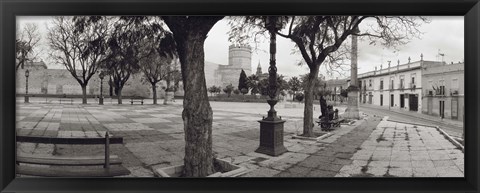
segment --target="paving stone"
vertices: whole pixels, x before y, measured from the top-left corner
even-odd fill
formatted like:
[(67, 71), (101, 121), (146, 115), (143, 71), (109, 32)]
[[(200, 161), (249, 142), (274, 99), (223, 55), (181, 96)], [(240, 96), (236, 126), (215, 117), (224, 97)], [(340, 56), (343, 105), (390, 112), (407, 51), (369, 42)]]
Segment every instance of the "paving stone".
[(302, 176), (306, 176), (306, 174), (310, 172), (312, 169), (313, 168), (298, 166), (294, 166), (292, 167), (285, 171), (288, 171), (286, 172), (301, 174)]
[(341, 165), (346, 165), (353, 164), (351, 163), (355, 160), (349, 159), (337, 159), (339, 158), (335, 159), (332, 163), (338, 164)]
[(392, 161), (394, 160), (390, 161), (389, 166), (395, 168), (409, 168), (413, 167), (412, 164), (412, 162), (410, 161)]
[(374, 161), (376, 160), (372, 161), (367, 165), (370, 167), (388, 167), (390, 165), (390, 161)]
[(377, 177), (382, 177), (387, 173), (388, 169), (387, 167), (371, 167), (369, 166), (367, 171), (365, 172), (368, 173), (369, 173)]
[(435, 167), (434, 163), (432, 162), (434, 161), (428, 160), (425, 160), (421, 161), (412, 161), (412, 167), (417, 168), (431, 167)]
[(391, 168), (388, 170), (389, 174), (389, 175), (397, 177), (412, 177), (413, 175), (413, 169), (410, 167), (403, 167), (399, 168)]
[(338, 172), (343, 166), (344, 165), (336, 164), (330, 163), (332, 164), (320, 164), (316, 169), (329, 171)]
[(351, 175), (355, 174), (359, 174), (362, 173), (362, 168), (363, 168), (362, 166), (354, 165), (346, 165), (342, 167), (339, 171), (339, 172)]
[(428, 168), (413, 168), (413, 177), (438, 177), (438, 173), (435, 168), (431, 168), (427, 167)]
[(436, 167), (436, 169), (438, 173), (438, 177), (464, 177), (464, 174), (458, 167), (454, 166), (446, 166), (444, 167)]
[[(298, 173), (292, 173), (285, 171), (281, 172), (280, 172), (274, 175), (273, 177), (279, 177), (283, 178), (288, 177), (286, 178), (297, 177), (304, 177), (304, 174)], [(268, 177), (266, 176), (260, 175), (256, 175), (256, 174), (255, 172), (252, 176), (249, 172), (247, 175), (241, 177)]]
[(323, 159), (324, 158), (320, 156), (316, 156), (312, 155), (313, 156), (308, 157), (303, 161), (298, 164), (300, 166), (308, 167), (309, 168), (315, 168), (322, 163), (318, 161)]
[(360, 166), (367, 166), (367, 165), (369, 161), (365, 160), (353, 160), (351, 164), (351, 165)]
[(433, 160), (434, 166), (438, 168), (439, 167), (453, 166), (457, 166), (456, 165), (452, 160)]
[[(244, 175), (241, 176), (244, 177), (270, 177), (274, 176), (279, 177), (288, 177), (286, 176), (275, 176), (280, 173), (280, 171), (272, 169), (266, 168), (259, 168), (255, 170), (249, 172)], [(288, 176), (290, 176), (289, 174)]]
[(307, 177), (334, 177), (337, 173), (337, 172), (322, 170), (313, 170), (309, 172), (306, 176)]

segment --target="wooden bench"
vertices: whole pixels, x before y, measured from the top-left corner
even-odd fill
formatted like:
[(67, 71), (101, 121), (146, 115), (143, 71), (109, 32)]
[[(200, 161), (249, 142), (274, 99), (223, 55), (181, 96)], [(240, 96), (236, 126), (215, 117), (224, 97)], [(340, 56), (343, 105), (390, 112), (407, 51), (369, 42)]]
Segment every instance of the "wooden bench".
[(59, 99), (59, 103), (62, 104), (62, 101), (70, 101), (71, 105), (73, 104), (73, 99)]
[[(130, 174), (130, 171), (121, 165), (122, 161), (116, 155), (110, 155), (110, 144), (123, 144), (123, 137), (109, 137), (108, 133), (106, 133), (105, 138), (56, 138), (44, 137), (22, 136), (16, 136), (16, 142), (32, 143), (53, 144), (88, 145), (96, 145), (103, 144), (105, 148), (105, 155), (103, 156), (62, 157), (54, 156), (45, 156), (17, 155), (16, 164), (17, 174), (33, 176), (54, 177), (106, 177), (121, 176)], [(71, 167), (36, 167), (27, 164), (57, 166), (73, 166)], [(97, 167), (77, 167), (80, 166), (103, 166), (103, 168)]]
[(134, 102), (141, 102), (141, 105), (143, 105), (144, 101), (143, 103), (143, 98), (131, 98), (130, 103), (131, 101), (131, 105), (133, 105)]

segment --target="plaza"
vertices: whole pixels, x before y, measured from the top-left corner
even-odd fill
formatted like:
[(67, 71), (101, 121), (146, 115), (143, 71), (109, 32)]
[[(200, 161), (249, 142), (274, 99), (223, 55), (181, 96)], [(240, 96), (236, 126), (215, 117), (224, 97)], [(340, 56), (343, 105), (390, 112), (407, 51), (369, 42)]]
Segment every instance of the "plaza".
[[(258, 120), (265, 116), (269, 106), (265, 103), (210, 102), (213, 110), (213, 151), (216, 157), (247, 169), (240, 177), (417, 177), (460, 177), (464, 175), (464, 158), (462, 150), (437, 129), (432, 127), (390, 121), (388, 116), (381, 117), (361, 112), (362, 119), (352, 124), (346, 124), (332, 131), (325, 137), (317, 141), (296, 139), (292, 136), (301, 134), (303, 122), (303, 105), (298, 103), (297, 107), (286, 109), (287, 102), (279, 103), (276, 108), (280, 117), (285, 120), (284, 145), (289, 151), (276, 157), (254, 152), (258, 148), (260, 133)], [(131, 173), (128, 177), (155, 177), (154, 171), (159, 168), (183, 164), (184, 148), (185, 143), (182, 117), (183, 101), (177, 100), (169, 105), (150, 105), (152, 101), (146, 100), (144, 105), (117, 104), (105, 100), (105, 105), (96, 105), (94, 99), (87, 105), (82, 105), (80, 99), (76, 99), (72, 104), (61, 104), (56, 100), (47, 100), (47, 104), (43, 98), (31, 98), (31, 103), (27, 104), (23, 103), (21, 98), (17, 98), (17, 135), (55, 137), (103, 137), (107, 131), (113, 137), (124, 137), (123, 145), (112, 145), (111, 152), (122, 159), (124, 165)], [(77, 156), (97, 154), (102, 156), (103, 150), (101, 146), (93, 145), (59, 145), (18, 143), (16, 153), (43, 156)], [(321, 114), (317, 104), (314, 110), (314, 116)], [(341, 115), (346, 107), (338, 106)], [(319, 127), (315, 126), (314, 131), (320, 131)]]

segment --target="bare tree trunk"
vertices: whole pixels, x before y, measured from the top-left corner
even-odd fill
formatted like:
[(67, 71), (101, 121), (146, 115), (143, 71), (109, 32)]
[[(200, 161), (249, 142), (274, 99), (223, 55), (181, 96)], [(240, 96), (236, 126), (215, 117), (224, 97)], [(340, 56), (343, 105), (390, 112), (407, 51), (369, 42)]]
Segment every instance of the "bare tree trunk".
[(205, 177), (214, 172), (213, 162), (212, 139), (212, 128), (213, 114), (208, 99), (204, 69), (204, 43), (208, 33), (215, 23), (224, 17), (205, 17), (207, 16), (198, 17), (192, 16), (186, 17), (164, 16), (163, 19), (173, 33), (177, 46), (177, 52), (180, 59), (184, 90), (183, 110), (182, 117), (184, 122), (185, 140), (185, 148), (184, 167), (182, 175), (186, 177)]
[(212, 121), (213, 119), (212, 110), (208, 100), (204, 70), (204, 39), (196, 37), (188, 37), (188, 39), (192, 38), (193, 40), (182, 42), (179, 46), (185, 50), (182, 66), (185, 93), (184, 104), (184, 109), (182, 115), (184, 121), (185, 139), (186, 143), (185, 152), (185, 166), (183, 172), (184, 176), (193, 177), (199, 177), (206, 176), (213, 173), (212, 131)]
[(87, 104), (87, 96), (86, 85), (81, 85), (82, 91), (82, 104)]
[(168, 92), (170, 92), (170, 82), (169, 78), (170, 78), (168, 75), (166, 82), (167, 86), (166, 84), (167, 89), (166, 87), (165, 91), (163, 104), (166, 105), (168, 104)]
[(117, 91), (119, 92), (117, 94), (118, 104), (122, 104), (122, 89), (124, 88), (119, 87)]
[(317, 64), (315, 68), (314, 66), (314, 69), (311, 69), (309, 75), (308, 73), (307, 85), (306, 83), (305, 94), (304, 116), (303, 135), (304, 136), (310, 137), (314, 136), (313, 133), (313, 125), (314, 127), (313, 120), (313, 96), (316, 78), (318, 77), (319, 68)]
[(152, 83), (152, 87), (153, 97), (153, 104), (155, 104), (156, 106), (157, 102), (157, 93), (156, 84)]

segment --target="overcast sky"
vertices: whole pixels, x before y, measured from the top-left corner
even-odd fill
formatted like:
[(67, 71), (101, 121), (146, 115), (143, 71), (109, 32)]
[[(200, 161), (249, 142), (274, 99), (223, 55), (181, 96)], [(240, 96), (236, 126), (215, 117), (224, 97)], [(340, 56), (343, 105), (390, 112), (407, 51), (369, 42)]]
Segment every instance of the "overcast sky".
[[(397, 51), (379, 46), (375, 46), (369, 45), (367, 40), (360, 40), (358, 48), (358, 72), (361, 73), (374, 70), (375, 66), (387, 66), (387, 61), (392, 61), (392, 65), (396, 65), (398, 59), (401, 64), (407, 63), (409, 56), (412, 62), (420, 60), (420, 54), (424, 54), (424, 60), (442, 60), (438, 53), (444, 54), (444, 60), (446, 63), (464, 61), (464, 16), (436, 16), (430, 18), (431, 22), (423, 24), (420, 29), (423, 33), (420, 39), (413, 39), (406, 45), (399, 47)], [(205, 59), (211, 62), (226, 65), (228, 64), (228, 47), (230, 44), (228, 41), (228, 32), (230, 28), (226, 19), (218, 22), (209, 33), (205, 45)], [(292, 54), (292, 49), (295, 49), (294, 43), (287, 39), (281, 37), (277, 37), (277, 63), (278, 73), (288, 77), (301, 75), (308, 72), (308, 67), (296, 65), (304, 59), (298, 54)], [(34, 23), (38, 24), (40, 33), (42, 37), (40, 48), (42, 52), (39, 57), (44, 60), (50, 68), (58, 68), (62, 66), (50, 63), (48, 57), (48, 47), (45, 39), (47, 31), (47, 25), (50, 23), (51, 17), (41, 16), (43, 17), (21, 16), (17, 18), (18, 23), (17, 28), (20, 28), (27, 23)], [(254, 50), (252, 54), (252, 71), (254, 73), (259, 62), (260, 62), (264, 73), (268, 70), (269, 56), (268, 52), (269, 46), (268, 40), (257, 45), (258, 49)], [(349, 71), (345, 71), (343, 75), (335, 74), (326, 78), (332, 78), (349, 76)], [(321, 73), (325, 75), (325, 70), (321, 68)], [(349, 39), (344, 43), (351, 43)]]

